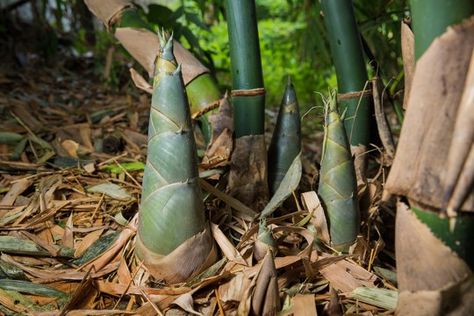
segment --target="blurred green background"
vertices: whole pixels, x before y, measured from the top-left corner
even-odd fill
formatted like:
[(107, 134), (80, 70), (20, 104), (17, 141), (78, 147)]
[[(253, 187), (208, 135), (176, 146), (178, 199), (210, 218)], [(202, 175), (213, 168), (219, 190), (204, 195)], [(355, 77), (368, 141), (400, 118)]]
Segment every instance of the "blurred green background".
[[(326, 93), (329, 88), (336, 87), (337, 82), (331, 58), (319, 2), (315, 0), (256, 0), (264, 81), (267, 92), (267, 106), (277, 106), (280, 101), (287, 75), (291, 76), (296, 87), (301, 106), (305, 110), (321, 102), (317, 92)], [(161, 0), (144, 6), (148, 11), (145, 15), (150, 23), (174, 30), (175, 34), (184, 45), (195, 53), (212, 71), (223, 88), (229, 89), (231, 84), (229, 52), (225, 14), (224, 1), (220, 0)], [(353, 2), (366, 53), (367, 66), (372, 77), (377, 71), (387, 85), (395, 92), (403, 87), (397, 86), (403, 77), (400, 42), (400, 23), (408, 14), (408, 3), (404, 0), (391, 0), (365, 1), (358, 0)], [(168, 10), (168, 14), (157, 14)]]
[[(292, 76), (303, 111), (321, 103), (317, 92), (327, 93), (328, 89), (337, 85), (320, 8), (319, 0), (256, 0), (264, 81), (267, 92), (267, 107), (276, 107), (280, 101), (287, 75)], [(128, 78), (128, 66), (139, 68), (122, 48), (114, 45), (116, 41), (97, 21), (84, 6), (83, 0), (33, 0), (19, 8), (1, 15), (0, 37), (15, 34), (16, 26), (19, 38), (25, 34), (13, 21), (23, 15), (23, 19), (30, 19), (35, 26), (32, 32), (37, 32), (36, 38), (40, 39), (36, 45), (37, 51), (47, 60), (54, 60), (54, 55), (68, 44), (77, 56), (92, 56), (97, 73), (103, 73), (110, 47), (115, 46), (114, 58), (106, 81), (113, 88), (120, 89), (131, 84)], [(224, 0), (140, 0), (135, 2), (141, 7), (140, 12), (156, 30), (160, 26), (173, 31), (176, 37), (200, 59), (215, 75), (222, 89), (230, 89), (230, 65)], [(403, 76), (400, 45), (400, 23), (408, 14), (408, 0), (354, 0), (354, 7), (366, 53), (369, 78), (377, 72), (394, 96), (396, 102), (399, 98), (397, 92), (403, 88)], [(0, 40), (0, 44), (18, 50), (18, 37), (8, 40)], [(18, 1), (6, 0), (0, 5), (2, 9)]]

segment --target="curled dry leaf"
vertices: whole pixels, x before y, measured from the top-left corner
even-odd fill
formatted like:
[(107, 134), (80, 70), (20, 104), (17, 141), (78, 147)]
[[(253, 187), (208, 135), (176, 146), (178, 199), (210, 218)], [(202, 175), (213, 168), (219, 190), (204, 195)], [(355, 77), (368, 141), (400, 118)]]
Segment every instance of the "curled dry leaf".
[(233, 146), (233, 132), (226, 128), (222, 132), (216, 139), (212, 141), (208, 147), (201, 163), (199, 166), (205, 169), (210, 169), (225, 166), (229, 164), (230, 159)]
[(330, 287), (330, 300), (326, 306), (324, 307), (324, 311), (326, 315), (331, 316), (342, 316), (343, 312), (340, 300), (338, 295), (334, 288)]
[(96, 289), (95, 289), (93, 280), (88, 273), (84, 278), (71, 296), (67, 304), (65, 304), (61, 311), (60, 316), (65, 315), (71, 310), (75, 309), (79, 309), (87, 306), (87, 302), (91, 301), (91, 296), (93, 297), (98, 294)]
[(261, 213), (260, 218), (265, 218), (272, 214), (278, 207), (282, 205), (285, 200), (296, 190), (300, 182), (302, 172), (301, 153), (299, 153), (295, 158), (291, 164), (287, 172), (283, 178), (278, 188), (270, 200)]
[(61, 144), (61, 145), (66, 151), (69, 156), (76, 158), (78, 158), (78, 153), (79, 145), (77, 142), (67, 139), (69, 140), (64, 140)]
[(280, 308), (280, 302), (278, 285), (276, 281), (277, 275), (272, 251), (270, 249), (264, 257), (259, 273), (256, 277), (256, 283), (254, 292), (252, 297), (251, 308), (254, 315), (276, 315)]
[(353, 157), (354, 167), (355, 173), (357, 180), (357, 188), (360, 192), (367, 184), (366, 172), (367, 166), (367, 160), (366, 156), (367, 152), (367, 147), (363, 145), (359, 145), (357, 146), (351, 145), (350, 150)]
[(253, 279), (249, 275), (243, 272), (238, 272), (230, 281), (220, 286), (218, 290), (221, 301), (225, 303), (228, 302), (240, 302), (246, 299), (244, 294), (251, 285)]
[(372, 82), (373, 101), (374, 107), (375, 117), (377, 125), (377, 129), (385, 151), (386, 160), (387, 160), (386, 164), (391, 165), (395, 152), (395, 146), (391, 131), (383, 107), (383, 96), (380, 95), (379, 86), (380, 79), (377, 77), (373, 77)]
[(415, 68), (415, 56), (414, 35), (410, 27), (405, 21), (401, 21), (401, 48), (403, 61), (404, 79), (404, 90), (403, 107), (406, 111), (407, 107)]
[(302, 201), (305, 208), (308, 212), (312, 214), (309, 225), (312, 225), (316, 230), (316, 236), (328, 245), (330, 245), (330, 237), (326, 217), (325, 213), (318, 196), (316, 192), (312, 191), (302, 193)]
[(110, 247), (98, 257), (89, 262), (85, 265), (84, 265), (83, 269), (88, 270), (94, 266), (94, 272), (97, 272), (108, 265), (109, 265), (113, 262), (114, 263), (118, 260), (113, 260), (116, 256), (122, 249), (129, 240), (135, 235), (136, 231), (130, 227), (125, 227), (127, 228), (123, 229)]
[(142, 77), (134, 68), (131, 68), (129, 69), (132, 80), (137, 88), (138, 88), (150, 94), (154, 93), (153, 92), (153, 89), (151, 84)]
[(203, 314), (199, 312), (194, 309), (194, 301), (192, 295), (189, 293), (185, 293), (177, 298), (177, 299), (173, 301), (173, 304), (177, 305), (187, 312), (194, 315), (203, 316)]
[(375, 283), (377, 279), (377, 276), (351, 261), (345, 259), (343, 260), (339, 260), (320, 269), (321, 274), (329, 281), (332, 287), (343, 292), (350, 292), (359, 287), (375, 287)]
[[(114, 34), (124, 47), (145, 69), (151, 78), (153, 76), (155, 60), (160, 47), (159, 37), (150, 31), (145, 29), (124, 27), (117, 27)], [(127, 0), (114, 0), (110, 1), (94, 0), (87, 0), (86, 3), (88, 7), (106, 26), (110, 27), (119, 20), (117, 18), (120, 13), (133, 5), (131, 1)], [(201, 74), (209, 72), (209, 70), (205, 67), (187, 50), (175, 41), (174, 46), (174, 53), (178, 63), (182, 65), (183, 71), (183, 79), (186, 84)]]
[(243, 258), (242, 256), (219, 228), (217, 224), (211, 223), (210, 225), (213, 237), (223, 253), (227, 258), (229, 260), (242, 265), (247, 266), (247, 262)]
[(254, 244), (253, 253), (255, 260), (259, 261), (263, 259), (268, 251), (270, 250), (271, 252), (276, 254), (277, 248), (276, 242), (273, 236), (271, 228), (266, 224), (266, 220), (262, 220), (259, 224), (259, 230), (257, 234), (257, 237)]
[(64, 233), (61, 240), (62, 245), (69, 248), (74, 249), (74, 245), (73, 226), (73, 215), (72, 212), (68, 219), (64, 230)]
[[(1, 207), (2, 206), (12, 206), (19, 195), (21, 194), (32, 185), (32, 181), (26, 178), (18, 180), (14, 183), (13, 184), (9, 190), (5, 195), (0, 202)], [(1, 210), (0, 213), (1, 215)]]
[(103, 229), (99, 229), (91, 232), (86, 235), (83, 239), (76, 244), (75, 252), (74, 255), (76, 258), (82, 255), (93, 243), (99, 239), (102, 234), (104, 230)]

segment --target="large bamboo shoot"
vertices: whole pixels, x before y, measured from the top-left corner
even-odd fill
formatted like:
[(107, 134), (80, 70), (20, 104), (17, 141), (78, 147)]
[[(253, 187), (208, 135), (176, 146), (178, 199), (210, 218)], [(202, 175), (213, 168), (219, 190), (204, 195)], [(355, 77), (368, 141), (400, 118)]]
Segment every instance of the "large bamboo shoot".
[(156, 73), (154, 77), (152, 104), (150, 115), (148, 143), (148, 153), (143, 182), (142, 199), (140, 208), (138, 233), (136, 250), (138, 256), (155, 277), (164, 279), (170, 282), (180, 282), (197, 273), (212, 263), (215, 258), (215, 252), (211, 235), (205, 218), (203, 201), (198, 183), (197, 156), (188, 103), (181, 74), (181, 68), (174, 59), (172, 39), (169, 39), (162, 49), (156, 64)]

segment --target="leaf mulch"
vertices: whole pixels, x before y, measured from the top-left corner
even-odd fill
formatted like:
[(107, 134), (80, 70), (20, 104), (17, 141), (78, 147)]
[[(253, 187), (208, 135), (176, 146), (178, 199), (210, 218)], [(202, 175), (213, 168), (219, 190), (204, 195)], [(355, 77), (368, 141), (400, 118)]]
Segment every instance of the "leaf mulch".
[[(257, 262), (253, 255), (261, 252), (262, 245), (257, 241), (258, 222), (249, 217), (247, 210), (223, 192), (226, 168), (207, 170), (201, 174), (206, 182), (203, 187), (213, 235), (221, 252), (220, 260), (206, 271), (183, 284), (168, 285), (151, 277), (134, 255), (134, 240), (145, 156), (149, 98), (128, 84), (118, 92), (111, 92), (87, 69), (69, 71), (64, 68), (41, 68), (25, 71), (1, 71), (0, 76), (0, 285), (0, 314), (71, 315), (186, 315), (231, 315), (262, 314), (275, 308), (281, 311), (278, 315), (391, 315), (396, 305), (397, 297), (393, 236), (394, 214), (392, 206), (381, 203), (382, 186), (386, 169), (379, 164), (381, 152), (375, 149), (370, 152), (369, 182), (361, 188), (363, 225), (357, 242), (348, 255), (341, 254), (327, 246), (327, 227), (319, 200), (314, 192), (317, 182), (322, 133), (314, 130), (314, 122), (321, 119), (313, 112), (304, 117), (303, 177), (299, 189), (267, 222), (277, 243), (273, 250), (275, 258), (264, 258)], [(273, 123), (276, 115), (274, 111), (267, 110), (268, 121)]]

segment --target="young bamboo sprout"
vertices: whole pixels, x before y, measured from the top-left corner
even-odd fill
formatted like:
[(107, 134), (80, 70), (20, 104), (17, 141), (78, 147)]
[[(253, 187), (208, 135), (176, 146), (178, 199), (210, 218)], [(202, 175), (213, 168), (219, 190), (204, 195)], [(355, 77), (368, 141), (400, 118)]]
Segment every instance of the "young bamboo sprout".
[(325, 207), (327, 215), (332, 246), (339, 250), (344, 251), (354, 242), (357, 236), (359, 228), (359, 214), (357, 198), (356, 194), (357, 190), (357, 186), (355, 173), (349, 145), (347, 139), (343, 122), (337, 110), (336, 94), (332, 93), (329, 100), (326, 102), (325, 131), (321, 164), (319, 188), (318, 192)]
[(294, 87), (289, 77), (281, 103), (275, 128), (270, 146), (268, 152), (268, 177), (270, 193), (272, 196), (279, 187), (282, 180), (295, 158), (301, 150), (301, 132), (299, 107)]
[(259, 229), (257, 234), (257, 238), (254, 245), (254, 258), (258, 261), (264, 258), (269, 249), (272, 253), (276, 253), (277, 248), (276, 247), (276, 242), (273, 236), (272, 229), (267, 226), (266, 219), (262, 219), (259, 224)]
[(149, 128), (148, 154), (143, 181), (143, 185), (136, 250), (138, 256), (154, 277), (171, 282), (181, 282), (201, 271), (214, 262), (216, 254), (209, 228), (205, 218), (203, 201), (198, 183), (198, 176), (196, 150), (188, 103), (181, 75), (181, 67), (177, 66), (173, 53), (173, 44), (171, 36), (160, 51), (156, 64)]

